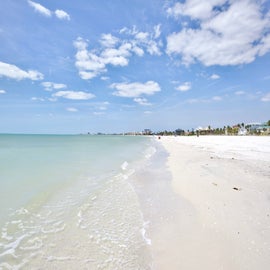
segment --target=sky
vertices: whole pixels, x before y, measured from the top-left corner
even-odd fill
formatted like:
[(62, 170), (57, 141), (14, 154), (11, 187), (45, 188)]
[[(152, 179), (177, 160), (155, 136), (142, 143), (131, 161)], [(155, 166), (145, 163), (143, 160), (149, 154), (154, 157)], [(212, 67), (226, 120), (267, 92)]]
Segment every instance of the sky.
[(138, 0), (78, 0), (74, 1), (56, 0), (5, 0), (1, 2), (0, 17), (0, 133), (92, 133), (103, 132), (107, 133), (149, 130), (155, 131), (197, 128), (199, 126), (221, 127), (241, 123), (267, 122), (270, 118), (270, 0), (188, 0), (184, 1)]

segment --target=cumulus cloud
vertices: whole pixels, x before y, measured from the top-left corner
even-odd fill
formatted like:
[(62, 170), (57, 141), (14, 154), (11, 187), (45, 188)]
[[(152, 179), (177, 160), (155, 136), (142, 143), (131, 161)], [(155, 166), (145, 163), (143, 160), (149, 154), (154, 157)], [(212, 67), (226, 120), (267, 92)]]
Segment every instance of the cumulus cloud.
[(47, 17), (49, 17), (53, 14), (52, 13), (50, 10), (38, 3), (28, 0), (29, 5), (34, 8), (34, 10), (43, 15)]
[(63, 89), (67, 87), (65, 84), (59, 83), (47, 82), (43, 82), (40, 84), (44, 87), (46, 91), (50, 91), (54, 90)]
[(118, 48), (108, 48), (104, 50), (101, 54), (101, 58), (102, 58), (105, 65), (112, 64), (110, 65), (117, 66), (127, 66), (129, 61), (128, 59), (131, 54), (130, 51), (132, 46), (128, 43), (124, 43)]
[(44, 76), (43, 75), (43, 74), (37, 71), (33, 70), (31, 70), (25, 71), (17, 67), (17, 66), (2, 62), (0, 62), (0, 77), (4, 76), (5, 77), (17, 80), (27, 79), (34, 80), (42, 80)]
[(161, 28), (161, 24), (157, 24), (159, 25), (154, 26), (154, 38), (156, 39), (160, 37), (161, 33), (161, 29), (159, 28)]
[(160, 26), (161, 25), (155, 25), (154, 28), (153, 32), (141, 32), (136, 29), (136, 27), (133, 28), (132, 31), (127, 29), (127, 33), (135, 38), (132, 41), (134, 45), (135, 48), (141, 48), (141, 50), (145, 49), (150, 55), (162, 55), (161, 51), (162, 43), (158, 38), (159, 38), (161, 33)]
[[(47, 17), (51, 17), (53, 14), (53, 12), (47, 8), (40, 4), (36, 2), (29, 0), (28, 1), (28, 3), (32, 8), (33, 6), (34, 10), (42, 15)], [(54, 13), (57, 18), (61, 20), (70, 20), (70, 15), (66, 12), (62, 10), (58, 9), (54, 11)]]
[(86, 100), (91, 99), (95, 97), (93, 94), (81, 91), (59, 91), (55, 93), (52, 96), (55, 98), (61, 97), (62, 98), (74, 100)]
[(212, 74), (210, 78), (210, 79), (215, 80), (219, 79), (221, 77), (217, 74)]
[(145, 83), (133, 82), (135, 83), (117, 83), (111, 84), (111, 86), (110, 87), (117, 90), (113, 94), (116, 96), (134, 98), (140, 97), (142, 95), (152, 95), (161, 90), (159, 84), (153, 81), (149, 81)]
[[(270, 50), (270, 17), (263, 13), (263, 9), (259, 1), (241, 0), (237, 1), (217, 0), (202, 1), (196, 0), (188, 0), (184, 3), (177, 3), (172, 7), (167, 10), (168, 14), (178, 18), (189, 17), (191, 23), (180, 31), (172, 34), (167, 37), (167, 53), (170, 55), (175, 54), (180, 56), (184, 64), (189, 65), (198, 60), (206, 66), (219, 65), (223, 66), (228, 65), (235, 65), (251, 63), (258, 56), (262, 56)], [(195, 21), (198, 27), (194, 27), (193, 21)]]
[(82, 38), (78, 38), (74, 43), (75, 48), (77, 49), (75, 66), (78, 68), (80, 77), (83, 79), (91, 79), (107, 71), (106, 65), (120, 66), (124, 66), (128, 65), (128, 58), (130, 55), (131, 44), (127, 43), (123, 44), (117, 48), (106, 48), (98, 54), (96, 52), (87, 50), (88, 43), (84, 40)]
[(32, 97), (31, 100), (36, 101), (43, 101), (41, 102), (45, 101), (45, 99), (40, 97)]
[(191, 89), (191, 83), (190, 82), (186, 82), (182, 84), (175, 88), (177, 89), (175, 90), (184, 91), (182, 92), (187, 91)]
[(177, 2), (174, 6), (167, 9), (168, 14), (177, 18), (180, 16), (188, 16), (192, 18), (193, 19), (201, 19), (201, 20), (209, 18), (213, 15), (214, 12), (213, 7), (221, 5), (225, 3), (227, 1), (221, 0), (210, 0), (206, 1), (196, 0), (187, 0), (184, 4), (182, 3)]
[(141, 57), (147, 52), (151, 55), (160, 55), (161, 53), (160, 47), (163, 45), (159, 39), (161, 31), (160, 28), (160, 24), (154, 27), (153, 32), (139, 32), (136, 27), (131, 29), (125, 28), (119, 31), (120, 37), (113, 36), (112, 34), (102, 34), (99, 43), (102, 45), (98, 48), (88, 49), (88, 41), (80, 37), (77, 38), (74, 42), (74, 47), (77, 49), (75, 65), (79, 72), (80, 78), (87, 80), (95, 78), (103, 73), (107, 72), (108, 66), (114, 66), (123, 67), (129, 65), (129, 59), (134, 55)]
[(65, 109), (70, 112), (76, 112), (79, 110), (73, 107), (69, 107)]
[(237, 91), (233, 94), (240, 96), (240, 95), (244, 95), (245, 93), (245, 91)]
[(87, 50), (88, 45), (87, 41), (81, 38), (77, 38), (77, 39), (74, 43), (74, 45), (77, 50), (76, 57), (75, 55), (76, 60), (75, 65), (79, 71), (79, 74), (82, 79), (87, 79), (85, 80), (91, 79), (106, 71), (106, 66), (102, 58), (94, 53)]
[(132, 99), (137, 103), (144, 106), (148, 106), (152, 104), (151, 103), (150, 104), (146, 98), (141, 98), (140, 97)]
[(261, 98), (261, 101), (266, 102), (270, 102), (270, 92), (268, 93)]
[(7, 92), (4, 90), (0, 90), (0, 94), (5, 94)]
[(119, 41), (119, 39), (117, 37), (113, 36), (110, 34), (102, 34), (100, 42), (102, 46), (107, 47), (114, 47)]
[(55, 14), (58, 19), (65, 20), (70, 20), (70, 15), (66, 12), (62, 10), (57, 10), (59, 9), (55, 10)]

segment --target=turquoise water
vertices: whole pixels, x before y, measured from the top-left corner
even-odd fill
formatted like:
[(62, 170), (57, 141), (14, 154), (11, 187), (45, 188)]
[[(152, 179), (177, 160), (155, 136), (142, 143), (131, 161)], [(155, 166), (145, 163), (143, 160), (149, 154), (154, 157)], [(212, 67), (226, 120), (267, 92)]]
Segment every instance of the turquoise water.
[(0, 135), (0, 188), (1, 192), (0, 203), (1, 207), (0, 214), (2, 220), (6, 215), (9, 208), (14, 210), (19, 207), (49, 193), (71, 181), (77, 180), (84, 175), (88, 177), (93, 177), (101, 175), (120, 168), (121, 164), (126, 161), (135, 160), (140, 157), (146, 146), (145, 142), (145, 138), (138, 137), (96, 136), (65, 136), (43, 135)]
[(150, 269), (151, 259), (149, 248), (151, 241), (147, 237), (143, 212), (134, 186), (130, 181), (140, 170), (144, 169), (147, 164), (156, 151), (154, 141), (150, 138), (138, 136), (34, 135), (0, 135), (0, 224), (1, 228), (0, 249), (0, 269)]

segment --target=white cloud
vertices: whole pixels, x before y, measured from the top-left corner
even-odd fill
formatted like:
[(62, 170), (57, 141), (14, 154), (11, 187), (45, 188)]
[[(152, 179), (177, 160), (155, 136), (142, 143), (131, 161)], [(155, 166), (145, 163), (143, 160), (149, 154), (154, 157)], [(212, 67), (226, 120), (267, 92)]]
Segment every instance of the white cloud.
[(149, 33), (145, 32), (139, 32), (135, 34), (135, 39), (139, 40), (141, 42), (147, 42), (149, 35)]
[(177, 2), (173, 7), (167, 9), (167, 13), (172, 16), (176, 17), (176, 18), (180, 16), (188, 16), (192, 18), (193, 19), (199, 19), (201, 20), (206, 19), (212, 16), (214, 12), (213, 8), (214, 6), (218, 6), (223, 4), (226, 3), (226, 0), (209, 0), (205, 1), (197, 0), (188, 0), (183, 4)]
[[(154, 27), (153, 32), (139, 32), (135, 27), (131, 30), (126, 29), (126, 32), (130, 35), (134, 37), (134, 40), (132, 41), (134, 45), (134, 47), (138, 47), (142, 50), (143, 47), (150, 55), (160, 55), (162, 54), (160, 49), (162, 46), (162, 42), (158, 39), (160, 36), (161, 32), (160, 28), (160, 24), (155, 26)], [(140, 54), (142, 55), (141, 51)]]
[(189, 16), (191, 20), (195, 20), (199, 27), (195, 28), (191, 26), (183, 28), (180, 32), (171, 34), (167, 38), (167, 52), (169, 55), (174, 54), (180, 55), (184, 64), (188, 65), (198, 61), (202, 62), (205, 66), (220, 65), (235, 65), (251, 63), (258, 55), (262, 56), (270, 50), (270, 18), (262, 13), (263, 9), (259, 1), (241, 0), (237, 1), (215, 0), (206, 1), (190, 0), (182, 4), (178, 3), (173, 7), (168, 10), (168, 14), (176, 16)]
[(266, 95), (261, 98), (261, 101), (266, 102), (270, 102), (270, 92), (266, 94)]
[(45, 89), (47, 91), (51, 91), (55, 89), (55, 90), (62, 89), (68, 87), (64, 84), (59, 83), (47, 82), (42, 82), (41, 84)]
[(36, 11), (41, 14), (45, 16), (50, 17), (52, 15), (51, 11), (40, 4), (32, 1), (28, 0), (29, 5), (35, 9), (35, 11)]
[(245, 93), (245, 91), (237, 91), (233, 94), (238, 95), (244, 95)]
[(159, 24), (155, 26), (154, 27), (154, 37), (155, 39), (159, 38), (161, 34), (161, 29), (160, 31), (161, 25)]
[(65, 109), (70, 112), (76, 112), (79, 110), (73, 107), (69, 107)]
[(122, 97), (136, 98), (141, 96), (142, 95), (152, 95), (161, 90), (159, 84), (153, 81), (149, 81), (145, 83), (133, 82), (135, 83), (115, 83), (110, 86), (112, 88), (118, 90), (112, 94)]
[(223, 98), (219, 96), (216, 96), (212, 97), (212, 100), (215, 101), (221, 101), (222, 99)]
[(81, 38), (77, 38), (77, 39), (74, 43), (75, 48), (77, 49), (75, 66), (78, 68), (80, 77), (83, 79), (91, 79), (106, 71), (106, 66), (103, 59), (94, 53), (88, 51), (87, 48), (88, 45), (86, 41)]
[(187, 91), (191, 89), (191, 83), (190, 82), (187, 82), (183, 83), (184, 84), (177, 86), (179, 87), (174, 88), (177, 90), (182, 91), (184, 91), (182, 92)]
[(132, 49), (132, 50), (136, 55), (140, 56), (140, 57), (144, 55), (144, 50), (141, 48), (135, 45), (134, 45)]
[(4, 90), (0, 90), (0, 94), (5, 94), (7, 92)]
[(58, 19), (65, 20), (70, 20), (70, 15), (66, 12), (62, 10), (57, 10), (59, 9), (55, 10), (55, 14)]
[(104, 50), (101, 54), (101, 58), (106, 65), (110, 64), (114, 66), (127, 66), (129, 61), (128, 58), (131, 54), (130, 52), (131, 48), (131, 44), (127, 43), (126, 43), (117, 48), (118, 49), (112, 48), (108, 48)]
[(67, 98), (65, 99), (80, 100), (86, 100), (91, 99), (95, 97), (93, 94), (81, 91), (59, 91), (55, 93), (51, 96), (58, 98), (57, 97)]
[(223, 100), (223, 98), (219, 96), (214, 96), (210, 98), (198, 98), (190, 99), (186, 100), (186, 102), (191, 104), (198, 103), (206, 103), (217, 102)]
[(94, 51), (88, 51), (87, 48), (88, 45), (86, 41), (79, 37), (74, 43), (74, 45), (77, 49), (76, 60), (75, 64), (79, 71), (79, 74), (82, 79), (91, 79), (98, 76), (103, 73), (107, 71), (106, 65), (121, 66), (128, 66), (128, 56), (130, 58), (132, 45), (128, 43), (123, 43), (117, 48), (113, 48), (109, 47), (102, 50), (99, 54)]
[(45, 99), (44, 98), (36, 97), (32, 97), (31, 100), (36, 101), (45, 101)]
[(216, 74), (212, 74), (210, 78), (213, 80), (219, 79), (220, 77), (220, 76)]
[(139, 97), (132, 99), (137, 103), (144, 106), (148, 106), (152, 104), (151, 103), (150, 104), (146, 98), (142, 98)]
[(5, 77), (17, 80), (27, 79), (36, 80), (42, 80), (43, 78), (43, 74), (37, 71), (33, 70), (31, 70), (25, 71), (17, 67), (17, 66), (2, 62), (0, 62), (0, 77), (5, 76)]
[(76, 66), (82, 79), (92, 79), (106, 72), (109, 65), (121, 67), (127, 66), (129, 64), (129, 60), (133, 55), (142, 56), (147, 52), (151, 55), (161, 55), (162, 42), (158, 39), (161, 33), (160, 29), (160, 24), (154, 27), (152, 32), (139, 32), (135, 26), (132, 29), (124, 28), (118, 33), (125, 36), (123, 38), (117, 37), (110, 34), (102, 34), (99, 41), (101, 45), (99, 48), (88, 49), (88, 41), (80, 37), (78, 37), (74, 43), (74, 47), (77, 49), (75, 66)]
[(117, 37), (113, 36), (110, 34), (102, 34), (100, 42), (102, 46), (107, 47), (114, 47), (119, 41), (119, 39)]
[[(28, 0), (28, 4), (32, 7), (34, 8), (34, 10), (43, 15), (47, 17), (51, 17), (53, 14), (53, 12), (52, 11), (45, 7), (40, 4), (33, 1)], [(59, 19), (62, 20), (70, 20), (70, 15), (66, 12), (62, 10), (58, 9), (54, 11), (55, 16)]]

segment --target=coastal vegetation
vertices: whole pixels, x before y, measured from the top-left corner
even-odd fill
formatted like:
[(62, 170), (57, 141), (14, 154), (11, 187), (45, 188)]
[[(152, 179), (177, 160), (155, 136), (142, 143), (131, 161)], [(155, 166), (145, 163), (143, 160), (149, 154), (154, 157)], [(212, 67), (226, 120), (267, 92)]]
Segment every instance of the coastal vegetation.
[(155, 132), (153, 132), (149, 129), (145, 129), (143, 132), (139, 132), (135, 134), (138, 135), (147, 135), (170, 136), (181, 136), (204, 135), (270, 135), (270, 120), (266, 121), (268, 122), (262, 123), (249, 123), (247, 124), (243, 123), (239, 123), (231, 126), (229, 125), (221, 127), (214, 128), (209, 125), (206, 127), (199, 127), (186, 130), (179, 128), (173, 131), (167, 130)]

